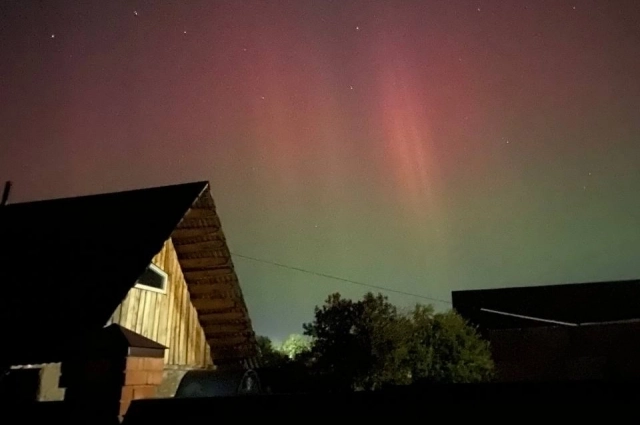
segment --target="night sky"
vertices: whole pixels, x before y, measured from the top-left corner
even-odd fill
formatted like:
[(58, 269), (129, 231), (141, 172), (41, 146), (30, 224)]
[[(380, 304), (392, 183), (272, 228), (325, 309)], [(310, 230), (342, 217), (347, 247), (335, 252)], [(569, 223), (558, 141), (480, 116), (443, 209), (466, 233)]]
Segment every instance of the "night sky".
[[(640, 9), (637, 0), (415, 1), (292, 0), (288, 1), (49, 1), (3, 0), (0, 11), (0, 180), (14, 180), (11, 202), (80, 195), (209, 179), (231, 250), (236, 254), (447, 301), (452, 290), (640, 278)], [(256, 331), (279, 339), (297, 331), (329, 293), (336, 291), (359, 298), (368, 288), (236, 256), (235, 263)], [(428, 300), (389, 292), (390, 299), (403, 307)]]

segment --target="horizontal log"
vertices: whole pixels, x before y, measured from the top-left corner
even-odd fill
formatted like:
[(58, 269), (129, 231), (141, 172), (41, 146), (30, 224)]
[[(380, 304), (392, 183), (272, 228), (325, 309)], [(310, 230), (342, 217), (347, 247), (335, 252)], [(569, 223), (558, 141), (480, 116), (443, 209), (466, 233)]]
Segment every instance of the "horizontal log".
[(188, 285), (188, 289), (191, 295), (211, 294), (217, 292), (222, 292), (233, 293), (238, 291), (236, 285), (224, 282), (222, 283), (201, 283), (201, 281), (197, 281), (199, 282)]
[(202, 277), (196, 280), (192, 280), (188, 285), (230, 285), (235, 287), (239, 287), (237, 276), (233, 273), (226, 273), (228, 274), (220, 275), (208, 276)]
[(227, 250), (226, 241), (221, 238), (219, 239), (211, 240), (200, 242), (191, 243), (179, 244), (175, 246), (178, 255), (210, 251)]
[(201, 207), (196, 207), (189, 210), (186, 215), (186, 219), (210, 219), (219, 220), (216, 212), (213, 208)]
[(201, 323), (209, 325), (210, 324), (217, 324), (232, 323), (238, 321), (243, 321), (248, 322), (248, 317), (244, 312), (238, 311), (231, 312), (211, 313), (199, 315), (199, 319)]
[(207, 292), (203, 292), (197, 293), (193, 292), (189, 295), (196, 298), (205, 298), (224, 299), (228, 299), (237, 300), (240, 298), (237, 292), (223, 291), (214, 289)]
[(226, 348), (243, 346), (247, 345), (248, 340), (248, 336), (236, 336), (238, 337), (220, 338), (207, 338), (207, 342), (212, 350), (219, 348)]
[(219, 298), (192, 298), (191, 302), (196, 310), (220, 310), (232, 308), (236, 305), (235, 301), (229, 299)]
[(226, 256), (217, 256), (213, 255), (208, 257), (200, 258), (180, 258), (179, 262), (183, 270), (188, 269), (213, 268), (226, 267), (231, 267), (230, 257)]
[(228, 267), (223, 267), (219, 268), (212, 269), (190, 270), (183, 270), (183, 274), (188, 284), (197, 281), (206, 279), (215, 278), (219, 276), (223, 276), (233, 274), (234, 270)]
[(246, 339), (250, 336), (250, 332), (246, 332), (242, 333), (225, 333), (211, 334), (205, 333), (205, 338), (209, 341), (224, 341), (233, 339), (238, 338), (245, 338), (243, 344), (247, 344), (250, 342)]
[(204, 236), (210, 234), (215, 234), (220, 231), (220, 227), (204, 226), (203, 227), (189, 228), (178, 228), (173, 231), (171, 235), (172, 239), (191, 238)]
[(213, 325), (209, 324), (203, 327), (203, 331), (207, 337), (212, 337), (220, 335), (238, 334), (247, 333), (251, 333), (250, 327), (246, 324), (219, 324)]
[(251, 331), (251, 323), (247, 320), (239, 320), (241, 321), (221, 322), (215, 322), (217, 323), (209, 322), (201, 322), (203, 331), (215, 330), (217, 326), (242, 326), (243, 332), (247, 330)]
[(230, 273), (232, 274), (219, 275), (207, 277), (200, 279), (196, 282), (192, 284), (223, 284), (227, 283), (236, 286), (238, 285), (238, 281), (237, 277), (234, 273)]

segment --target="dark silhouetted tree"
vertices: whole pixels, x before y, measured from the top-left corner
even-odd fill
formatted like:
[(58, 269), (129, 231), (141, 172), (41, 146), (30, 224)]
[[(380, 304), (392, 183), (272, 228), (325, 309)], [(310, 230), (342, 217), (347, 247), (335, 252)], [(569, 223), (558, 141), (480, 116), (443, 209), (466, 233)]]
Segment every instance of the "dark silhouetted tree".
[(312, 339), (311, 350), (303, 356), (308, 365), (318, 374), (330, 378), (337, 390), (371, 390), (387, 385), (407, 384), (424, 379), (435, 382), (480, 382), (490, 378), (493, 368), (488, 345), (479, 337), (478, 333), (453, 311), (435, 314), (431, 307), (418, 305), (410, 314), (402, 314), (381, 294), (375, 295), (368, 293), (359, 301), (344, 299), (338, 293), (329, 296), (322, 307), (316, 307), (314, 321), (304, 325), (305, 334)]
[(482, 339), (476, 329), (468, 324), (459, 314), (452, 310), (441, 313), (435, 313), (431, 307), (417, 305), (411, 314), (413, 331), (410, 341), (410, 347), (409, 364), (413, 378), (434, 382), (447, 383), (471, 383), (488, 381), (493, 377), (494, 367), (488, 342)]
[(285, 365), (289, 362), (289, 357), (283, 352), (279, 350), (274, 347), (272, 342), (269, 337), (263, 336), (257, 336), (256, 338), (259, 351), (260, 357), (261, 362), (264, 367), (281, 367)]

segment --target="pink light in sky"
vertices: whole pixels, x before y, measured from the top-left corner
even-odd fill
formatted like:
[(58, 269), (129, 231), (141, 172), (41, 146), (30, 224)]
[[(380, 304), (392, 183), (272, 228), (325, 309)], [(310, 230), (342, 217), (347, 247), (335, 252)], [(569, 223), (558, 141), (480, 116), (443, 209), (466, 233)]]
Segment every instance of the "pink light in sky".
[(432, 135), (427, 110), (429, 104), (428, 91), (422, 82), (418, 79), (415, 65), (409, 62), (401, 44), (384, 41), (377, 46), (377, 50), (381, 56), (379, 62), (384, 65), (378, 72), (378, 86), (380, 102), (378, 111), (381, 128), (384, 139), (385, 165), (391, 172), (399, 201), (413, 212), (428, 212), (437, 206), (435, 184), (438, 177), (438, 164), (434, 154)]

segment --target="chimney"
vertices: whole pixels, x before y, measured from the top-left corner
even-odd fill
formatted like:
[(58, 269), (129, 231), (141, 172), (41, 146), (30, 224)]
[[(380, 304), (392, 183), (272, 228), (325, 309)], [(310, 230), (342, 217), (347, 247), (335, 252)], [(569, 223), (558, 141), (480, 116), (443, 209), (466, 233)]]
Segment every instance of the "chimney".
[(5, 206), (7, 203), (10, 192), (12, 185), (11, 181), (7, 181), (5, 184), (1, 202), (0, 205), (1, 206)]

